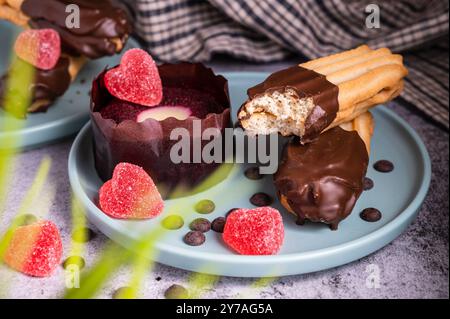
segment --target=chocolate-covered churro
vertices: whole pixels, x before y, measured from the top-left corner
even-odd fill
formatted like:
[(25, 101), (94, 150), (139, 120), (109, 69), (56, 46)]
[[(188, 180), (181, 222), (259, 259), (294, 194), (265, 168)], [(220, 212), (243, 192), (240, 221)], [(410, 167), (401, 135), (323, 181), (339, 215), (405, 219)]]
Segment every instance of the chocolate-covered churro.
[(370, 113), (366, 112), (352, 121), (329, 130), (310, 143), (303, 145), (295, 138), (286, 146), (278, 171), (274, 176), (274, 180), (281, 203), (290, 212), (297, 215), (298, 223), (302, 224), (307, 220), (329, 224), (332, 230), (337, 229), (339, 223), (350, 214), (363, 189), (363, 183), (369, 162), (370, 141), (373, 131), (373, 121)]

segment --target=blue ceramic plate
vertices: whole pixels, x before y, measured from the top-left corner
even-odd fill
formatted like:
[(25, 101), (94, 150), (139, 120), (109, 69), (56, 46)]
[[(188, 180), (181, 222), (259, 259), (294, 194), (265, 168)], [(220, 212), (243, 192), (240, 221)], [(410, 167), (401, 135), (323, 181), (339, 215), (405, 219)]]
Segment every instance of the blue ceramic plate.
[[(7, 116), (9, 121), (13, 121), (12, 126), (22, 128), (6, 133), (0, 127), (0, 150), (4, 144), (5, 138), (12, 138), (18, 143), (17, 147), (28, 149), (44, 145), (74, 134), (78, 132), (89, 119), (89, 91), (91, 87), (92, 80), (108, 65), (112, 66), (117, 65), (120, 61), (120, 55), (117, 55), (88, 62), (82, 70), (74, 83), (72, 83), (68, 91), (52, 105), (50, 109), (45, 113), (29, 114), (27, 120), (19, 120), (9, 116), (0, 107), (0, 124)], [(11, 50), (15, 39), (20, 29), (4, 21), (0, 21), (0, 37), (1, 41), (0, 52), (0, 76), (4, 74), (8, 67)], [(126, 48), (138, 47), (136, 40), (130, 39)]]
[[(270, 176), (266, 176), (263, 180), (255, 181), (246, 179), (243, 173), (247, 165), (236, 165), (227, 179), (206, 191), (191, 197), (166, 201), (166, 211), (159, 217), (149, 221), (124, 221), (111, 219), (100, 211), (96, 205), (97, 192), (102, 183), (96, 173), (93, 160), (91, 124), (85, 126), (73, 144), (69, 159), (69, 172), (72, 188), (85, 207), (89, 218), (102, 232), (123, 246), (130, 247), (139, 236), (145, 232), (160, 228), (160, 222), (166, 216), (172, 213), (188, 214), (182, 229), (166, 231), (155, 244), (157, 253), (153, 258), (164, 264), (188, 270), (228, 276), (251, 277), (278, 276), (313, 272), (345, 264), (367, 255), (381, 248), (400, 235), (415, 217), (425, 197), (429, 186), (431, 173), (430, 162), (426, 149), (417, 134), (400, 118), (384, 106), (379, 106), (373, 110), (376, 124), (371, 157), (371, 164), (380, 159), (390, 159), (395, 165), (395, 170), (387, 174), (377, 172), (370, 166), (368, 176), (374, 180), (375, 186), (372, 190), (363, 193), (351, 215), (339, 225), (339, 230), (331, 231), (326, 225), (318, 224), (296, 225), (294, 217), (288, 213), (277, 202), (273, 205), (282, 212), (285, 228), (285, 240), (280, 254), (273, 256), (243, 256), (235, 254), (224, 245), (220, 235), (212, 231), (206, 233), (206, 241), (204, 245), (196, 247), (187, 246), (182, 240), (185, 233), (189, 231), (188, 225), (193, 218), (206, 217), (211, 220), (219, 216), (224, 216), (227, 211), (235, 207), (253, 207), (249, 202), (249, 197), (257, 192), (265, 192), (275, 197), (275, 193)], [(232, 73), (224, 75), (229, 79), (234, 115), (244, 99), (247, 88), (263, 80), (268, 75), (263, 73)], [(212, 199), (216, 205), (216, 210), (208, 216), (195, 213), (193, 206), (201, 199)], [(366, 207), (377, 207), (383, 214), (382, 219), (374, 223), (365, 222), (359, 216), (359, 212)]]

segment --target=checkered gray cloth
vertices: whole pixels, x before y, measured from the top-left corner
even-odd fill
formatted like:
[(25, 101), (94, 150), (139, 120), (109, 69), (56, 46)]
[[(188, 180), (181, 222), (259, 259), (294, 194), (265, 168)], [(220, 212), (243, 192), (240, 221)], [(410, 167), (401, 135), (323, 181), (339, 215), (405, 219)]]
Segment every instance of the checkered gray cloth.
[[(374, 48), (386, 46), (394, 51), (403, 53), (410, 72), (402, 98), (405, 102), (415, 106), (421, 111), (448, 129), (449, 125), (449, 101), (448, 97), (449, 81), (448, 67), (449, 63), (448, 52), (449, 0), (403, 0), (395, 1), (377, 0), (178, 0), (128, 0), (134, 9), (136, 33), (145, 43), (149, 51), (160, 61), (207, 61), (215, 54), (226, 54), (251, 61), (266, 62), (280, 60), (293, 54), (309, 59), (352, 48), (365, 42)], [(376, 3), (380, 9), (380, 28), (366, 28), (366, 5)]]

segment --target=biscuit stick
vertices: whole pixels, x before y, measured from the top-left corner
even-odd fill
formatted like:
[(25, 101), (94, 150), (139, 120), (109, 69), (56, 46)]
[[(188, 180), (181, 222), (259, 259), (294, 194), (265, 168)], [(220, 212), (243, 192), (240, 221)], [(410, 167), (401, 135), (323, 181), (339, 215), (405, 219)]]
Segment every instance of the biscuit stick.
[(403, 66), (403, 57), (391, 53), (390, 49), (384, 48), (373, 50), (364, 45), (355, 49), (310, 61), (275, 73), (270, 76), (262, 83), (248, 90), (249, 98), (237, 114), (243, 128), (252, 135), (278, 133), (287, 136), (295, 135), (300, 137), (304, 144), (317, 138), (320, 133), (349, 121), (362, 114), (375, 105), (389, 101), (399, 95), (403, 87), (403, 79), (409, 71)]
[[(304, 63), (299, 66), (309, 69), (326, 76), (326, 79), (339, 87), (339, 93), (338, 97), (339, 109), (336, 117), (328, 128), (334, 127), (344, 122), (352, 120), (356, 116), (363, 113), (376, 104), (384, 103), (398, 96), (402, 90), (403, 86), (403, 82), (402, 78), (407, 75), (407, 71), (403, 64), (402, 56), (392, 54), (390, 50), (386, 48), (381, 49), (365, 51), (356, 54), (350, 51), (340, 55), (343, 58), (333, 63), (333, 56), (329, 56), (329, 60)], [(367, 46), (360, 47), (365, 50)]]

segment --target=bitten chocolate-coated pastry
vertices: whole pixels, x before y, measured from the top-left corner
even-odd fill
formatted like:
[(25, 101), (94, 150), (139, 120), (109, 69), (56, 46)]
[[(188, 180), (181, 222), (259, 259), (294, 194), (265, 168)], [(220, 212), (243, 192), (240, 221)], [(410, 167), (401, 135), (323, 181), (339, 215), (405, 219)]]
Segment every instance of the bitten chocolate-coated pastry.
[(307, 62), (272, 74), (262, 83), (248, 90), (249, 99), (244, 103), (238, 113), (238, 118), (242, 127), (251, 135), (279, 133), (285, 136), (299, 136), (302, 143), (311, 142), (326, 130), (352, 120), (375, 105), (389, 101), (399, 95), (403, 87), (403, 79), (408, 73), (403, 64), (401, 56), (392, 54), (390, 50), (386, 48), (374, 50), (365, 45), (352, 50)]
[[(60, 34), (64, 51), (72, 55), (82, 55), (89, 58), (94, 59), (113, 54), (121, 51), (131, 31), (131, 27), (127, 11), (119, 2), (112, 0), (24, 0), (20, 7), (23, 14), (30, 18), (29, 25), (34, 29), (50, 28), (54, 29)], [(80, 9), (80, 19), (79, 28), (68, 28), (65, 23), (69, 13), (66, 12), (67, 5), (76, 4)]]
[(310, 143), (302, 145), (296, 137), (286, 146), (278, 171), (274, 176), (274, 180), (282, 205), (292, 213), (297, 215), (298, 223), (302, 224), (307, 220), (329, 224), (331, 229), (337, 229), (339, 222), (346, 218), (351, 212), (356, 202), (363, 190), (363, 181), (367, 170), (369, 158), (370, 139), (373, 131), (373, 122), (370, 113), (365, 113), (350, 123), (329, 130)]

